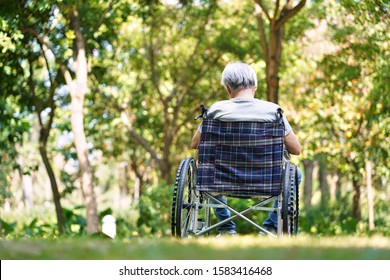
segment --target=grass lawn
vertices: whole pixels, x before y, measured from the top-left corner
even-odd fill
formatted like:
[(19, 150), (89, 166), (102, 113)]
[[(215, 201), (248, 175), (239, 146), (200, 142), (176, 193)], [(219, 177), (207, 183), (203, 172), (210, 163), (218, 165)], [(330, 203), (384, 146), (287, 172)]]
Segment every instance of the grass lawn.
[(378, 236), (374, 237), (322, 237), (300, 236), (296, 238), (282, 238), (276, 239), (268, 237), (248, 236), (236, 236), (217, 239), (210, 237), (197, 238), (182, 240), (167, 237), (159, 239), (137, 238), (126, 240), (119, 240), (87, 238), (48, 240), (44, 239), (30, 239), (20, 240), (0, 239), (0, 259), (5, 260), (19, 259), (30, 260), (146, 260), (219, 260), (225, 259), (234, 260), (254, 260), (258, 259), (281, 260), (289, 259), (304, 260), (390, 260), (390, 238)]

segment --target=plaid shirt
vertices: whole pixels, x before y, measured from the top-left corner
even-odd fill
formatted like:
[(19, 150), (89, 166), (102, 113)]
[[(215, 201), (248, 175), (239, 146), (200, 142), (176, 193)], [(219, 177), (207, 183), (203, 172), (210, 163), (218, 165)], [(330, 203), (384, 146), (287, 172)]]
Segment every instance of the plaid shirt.
[(282, 174), (282, 169), (284, 145), (284, 122), (223, 122), (215, 119), (203, 118), (201, 139), (199, 146), (199, 152), (197, 182), (196, 188), (201, 191), (231, 195), (277, 195), (281, 192)]

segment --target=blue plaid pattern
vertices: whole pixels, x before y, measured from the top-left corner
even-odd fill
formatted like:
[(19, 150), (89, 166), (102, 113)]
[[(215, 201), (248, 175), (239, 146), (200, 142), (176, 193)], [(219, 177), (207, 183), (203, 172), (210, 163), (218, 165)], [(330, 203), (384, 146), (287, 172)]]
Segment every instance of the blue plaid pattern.
[(284, 144), (284, 126), (282, 122), (224, 122), (213, 119), (203, 118), (202, 131), (199, 147), (197, 182), (196, 188), (201, 191), (231, 195), (277, 195), (281, 192), (282, 174), (282, 168)]

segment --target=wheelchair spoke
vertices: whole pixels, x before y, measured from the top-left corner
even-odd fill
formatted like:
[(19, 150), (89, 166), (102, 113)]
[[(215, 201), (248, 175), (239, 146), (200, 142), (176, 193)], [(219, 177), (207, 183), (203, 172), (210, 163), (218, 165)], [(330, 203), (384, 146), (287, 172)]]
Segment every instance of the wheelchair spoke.
[(183, 220), (182, 218), (181, 228), (183, 229), (182, 232), (181, 237), (185, 237), (187, 235), (188, 227), (190, 222), (191, 214), (191, 210), (190, 208), (187, 212), (187, 213), (184, 218)]

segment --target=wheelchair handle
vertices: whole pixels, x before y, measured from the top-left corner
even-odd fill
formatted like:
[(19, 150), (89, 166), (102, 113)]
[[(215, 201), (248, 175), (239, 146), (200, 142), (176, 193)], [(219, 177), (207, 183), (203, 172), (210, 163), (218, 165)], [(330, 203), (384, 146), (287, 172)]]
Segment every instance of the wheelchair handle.
[(207, 111), (208, 111), (207, 107), (203, 104), (201, 104), (200, 107), (202, 111), (200, 115), (199, 113), (199, 115), (195, 117), (195, 121), (196, 120), (202, 117), (202, 118), (206, 117), (207, 119)]
[(283, 110), (280, 108), (278, 108), (277, 111), (277, 122), (280, 124), (284, 123), (283, 122)]

